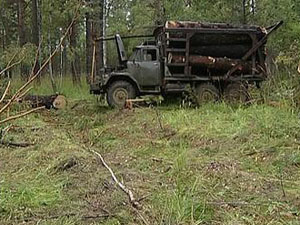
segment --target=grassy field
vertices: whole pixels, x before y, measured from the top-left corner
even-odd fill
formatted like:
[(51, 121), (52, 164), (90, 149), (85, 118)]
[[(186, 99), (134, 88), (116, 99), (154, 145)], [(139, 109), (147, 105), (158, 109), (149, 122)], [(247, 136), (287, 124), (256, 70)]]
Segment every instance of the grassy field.
[[(69, 99), (68, 109), (60, 111), (51, 110), (35, 114), (14, 122), (6, 140), (34, 143), (34, 145), (26, 148), (13, 148), (0, 146), (0, 224), (98, 224), (111, 225), (144, 224), (140, 215), (151, 225), (242, 224), (300, 224), (300, 149), (299, 111), (294, 108), (286, 105), (269, 106), (265, 104), (253, 104), (249, 106), (230, 106), (223, 103), (206, 105), (196, 108), (181, 108), (179, 104), (167, 105), (163, 104), (156, 109), (150, 108), (139, 108), (119, 111), (110, 109), (88, 93), (87, 85), (80, 88), (66, 88), (62, 91)], [(142, 209), (138, 212), (131, 207), (126, 196), (113, 182), (109, 173), (89, 149), (100, 152), (121, 181), (134, 192), (135, 197), (141, 200)], [(47, 94), (52, 92), (45, 88), (36, 87), (32, 92)]]

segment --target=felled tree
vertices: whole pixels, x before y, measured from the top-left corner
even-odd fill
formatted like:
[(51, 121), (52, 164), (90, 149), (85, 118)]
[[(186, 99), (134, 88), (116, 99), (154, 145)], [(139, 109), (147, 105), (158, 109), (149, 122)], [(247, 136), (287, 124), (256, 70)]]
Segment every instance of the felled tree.
[[(45, 68), (47, 67), (49, 63), (60, 49), (61, 46), (63, 42), (69, 33), (78, 15), (78, 11), (76, 11), (76, 13), (71, 23), (65, 33), (60, 42), (52, 53), (39, 69), (39, 70), (35, 72), (34, 69), (32, 71), (27, 82), (26, 82), (16, 91), (14, 93), (11, 97), (8, 97), (8, 93), (9, 93), (11, 85), (11, 82), (9, 81), (1, 97), (0, 98), (0, 126), (8, 122), (25, 116), (45, 108), (45, 106), (39, 107), (21, 112), (18, 112), (13, 115), (9, 115), (9, 113), (8, 112), (13, 104), (21, 99), (29, 92), (30, 88), (29, 86), (33, 83), (33, 81), (37, 79)], [(2, 74), (13, 66), (13, 60), (11, 60), (4, 70), (1, 71), (0, 74)], [(34, 66), (34, 68), (37, 63), (38, 59), (38, 53), (40, 50), (40, 45), (39, 47), (36, 56), (36, 61)]]

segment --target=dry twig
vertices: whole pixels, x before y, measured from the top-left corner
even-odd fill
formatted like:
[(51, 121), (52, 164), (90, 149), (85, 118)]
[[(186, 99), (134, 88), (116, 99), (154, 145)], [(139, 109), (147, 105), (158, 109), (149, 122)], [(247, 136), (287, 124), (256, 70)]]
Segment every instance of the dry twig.
[(8, 93), (11, 83), (10, 81), (9, 81), (5, 90), (0, 100), (0, 105), (4, 100), (5, 98)]
[(0, 144), (6, 146), (18, 148), (24, 148), (29, 147), (35, 145), (34, 143), (18, 142), (17, 142), (1, 141)]
[(12, 63), (16, 57), (19, 53), (20, 52), (16, 52), (10, 60), (7, 65), (6, 68), (5, 68), (1, 71), (0, 72), (0, 76), (4, 74), (5, 72), (18, 64), (22, 62), (24, 58), (18, 62), (17, 63), (13, 63), (12, 65)]
[(101, 161), (102, 165), (109, 171), (114, 181), (119, 187), (129, 198), (129, 200), (132, 206), (137, 209), (141, 209), (141, 205), (140, 204), (134, 197), (132, 191), (128, 189), (125, 185), (118, 180), (113, 171), (107, 164), (102, 156), (102, 155), (95, 151), (90, 149), (90, 151), (98, 156)]
[(43, 109), (45, 109), (44, 105), (43, 107), (34, 108), (34, 109), (28, 111), (12, 116), (9, 117), (4, 119), (1, 122), (0, 120), (0, 125), (10, 121), (15, 120), (17, 119), (25, 116), (40, 110)]

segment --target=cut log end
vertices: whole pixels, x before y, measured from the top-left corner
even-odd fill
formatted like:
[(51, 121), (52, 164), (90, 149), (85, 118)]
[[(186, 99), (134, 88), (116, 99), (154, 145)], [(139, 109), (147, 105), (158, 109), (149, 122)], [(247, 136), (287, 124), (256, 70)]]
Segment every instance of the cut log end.
[(66, 97), (62, 95), (58, 95), (54, 100), (52, 106), (53, 104), (53, 108), (58, 109), (62, 109), (66, 108), (67, 104), (67, 102)]

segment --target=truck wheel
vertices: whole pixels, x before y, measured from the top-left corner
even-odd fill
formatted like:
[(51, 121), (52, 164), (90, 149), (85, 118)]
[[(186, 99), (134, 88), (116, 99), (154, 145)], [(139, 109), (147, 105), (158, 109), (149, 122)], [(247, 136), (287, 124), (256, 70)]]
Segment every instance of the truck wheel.
[(117, 108), (122, 108), (125, 106), (127, 98), (128, 99), (132, 99), (136, 98), (136, 91), (132, 84), (126, 81), (116, 81), (109, 86), (107, 93), (107, 101), (109, 105), (109, 106)]
[(238, 104), (247, 102), (250, 98), (247, 88), (241, 83), (231, 83), (226, 87), (224, 91), (224, 95), (225, 101), (229, 102), (230, 103), (234, 103)]
[(215, 102), (219, 100), (220, 98), (220, 93), (218, 89), (212, 84), (207, 84), (201, 84), (196, 87), (196, 98), (197, 104), (203, 104), (211, 102)]

